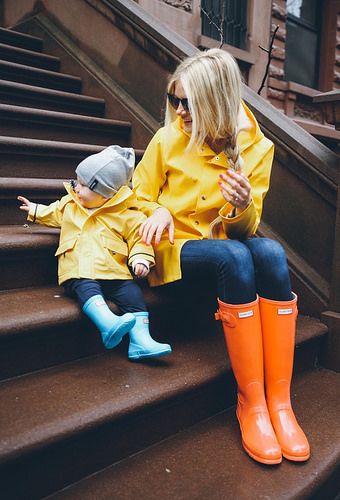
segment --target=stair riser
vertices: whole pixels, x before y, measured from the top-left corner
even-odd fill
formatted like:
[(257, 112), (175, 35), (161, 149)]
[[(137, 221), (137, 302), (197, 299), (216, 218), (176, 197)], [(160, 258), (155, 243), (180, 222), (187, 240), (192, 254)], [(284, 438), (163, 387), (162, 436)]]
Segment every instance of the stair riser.
[(62, 179), (66, 180), (75, 178), (75, 170), (78, 164), (92, 152), (87, 153), (81, 152), (80, 153), (68, 156), (53, 156), (53, 153), (44, 156), (29, 154), (24, 154), (16, 156), (3, 153), (0, 168), (0, 176), (7, 177), (39, 178), (50, 179)]
[(53, 58), (48, 58), (38, 54), (26, 54), (15, 50), (15, 48), (0, 46), (0, 60), (3, 60), (29, 66), (52, 71), (59, 71), (60, 67), (60, 62)]
[(2, 198), (0, 193), (0, 225), (18, 225), (25, 224), (26, 220), (23, 212), (19, 210), (19, 202), (16, 197), (21, 194), (22, 195), (33, 201), (47, 205), (62, 197), (65, 193), (65, 189), (61, 188), (60, 191), (55, 193), (55, 195), (51, 194), (50, 198), (40, 195), (37, 196), (36, 192), (31, 192), (27, 189), (22, 189), (17, 193), (13, 193), (13, 196), (10, 198)]
[(46, 285), (56, 283), (57, 276), (56, 265), (56, 260), (54, 256), (55, 247), (44, 251), (38, 249), (30, 254), (27, 252), (16, 252), (13, 250), (10, 257), (4, 257), (0, 254), (0, 264), (1, 290), (9, 290), (15, 288), (22, 288)]
[(129, 129), (105, 128), (99, 127), (90, 129), (85, 126), (87, 125), (74, 127), (66, 121), (57, 125), (48, 123), (30, 122), (23, 120), (9, 120), (2, 118), (0, 113), (0, 135), (39, 139), (89, 144), (104, 145), (118, 144), (122, 146), (129, 146)]
[[(0, 471), (0, 479), (2, 486), (2, 493), (7, 500), (27, 500), (27, 492), (30, 491), (30, 498), (41, 498), (57, 490), (90, 474), (161, 440), (191, 425), (220, 411), (234, 403), (235, 388), (229, 373), (211, 381), (203, 387), (191, 388), (179, 397), (160, 405), (156, 405), (151, 408), (146, 408), (142, 416), (131, 414), (122, 419), (83, 433), (76, 438), (69, 440), (65, 440), (55, 444), (51, 443), (44, 451), (33, 454), (17, 462), (3, 466)], [(230, 388), (228, 401), (226, 394), (226, 387)]]
[(22, 106), (31, 107), (39, 109), (47, 109), (53, 111), (67, 112), (84, 115), (88, 115), (98, 117), (103, 117), (105, 112), (105, 107), (103, 103), (87, 102), (86, 100), (67, 98), (59, 96), (47, 95), (26, 91), (21, 89), (17, 91), (13, 89), (3, 88), (0, 84), (0, 101), (5, 104), (10, 104), (18, 106)]
[(28, 67), (22, 66), (10, 67), (0, 61), (0, 79), (8, 81), (21, 83), (31, 85), (68, 92), (79, 93), (81, 92), (81, 82), (77, 79), (65, 77), (63, 75), (53, 74), (48, 74), (37, 71), (31, 71)]
[[(32, 148), (30, 145), (19, 143), (16, 147), (15, 144), (8, 145), (4, 143), (0, 145), (1, 162), (0, 167), (0, 177), (14, 177), (69, 180), (75, 178), (75, 170), (81, 161), (90, 155), (97, 153), (103, 149), (100, 145), (92, 145), (88, 148), (66, 148), (52, 147), (47, 146), (43, 148), (37, 147)], [(136, 151), (136, 166), (140, 160), (141, 156), (140, 151)]]
[(3, 43), (17, 47), (20, 47), (25, 49), (34, 51), (41, 52), (43, 47), (42, 39), (30, 36), (26, 36), (17, 32), (11, 32), (4, 29), (0, 29), (0, 43)]

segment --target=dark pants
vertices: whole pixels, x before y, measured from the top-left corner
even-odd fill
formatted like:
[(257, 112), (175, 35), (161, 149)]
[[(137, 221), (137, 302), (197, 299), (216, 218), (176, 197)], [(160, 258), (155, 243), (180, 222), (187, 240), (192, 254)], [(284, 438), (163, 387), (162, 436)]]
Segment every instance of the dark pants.
[(232, 240), (192, 240), (185, 243), (181, 252), (181, 266), (183, 278), (192, 281), (197, 280), (197, 286), (202, 286), (202, 283), (211, 283), (216, 290), (217, 297), (224, 302), (232, 304), (242, 304), (254, 301), (257, 293), (262, 297), (274, 300), (285, 301), (292, 300), (291, 285), (285, 252), (278, 242), (265, 238), (254, 237), (244, 241)]
[(81, 279), (70, 279), (63, 284), (66, 294), (77, 299), (81, 307), (86, 303), (88, 299), (96, 295), (101, 295), (106, 299), (112, 300), (119, 308), (122, 313), (131, 312), (138, 312), (147, 311), (146, 307), (141, 289), (133, 280), (96, 280), (80, 278)]

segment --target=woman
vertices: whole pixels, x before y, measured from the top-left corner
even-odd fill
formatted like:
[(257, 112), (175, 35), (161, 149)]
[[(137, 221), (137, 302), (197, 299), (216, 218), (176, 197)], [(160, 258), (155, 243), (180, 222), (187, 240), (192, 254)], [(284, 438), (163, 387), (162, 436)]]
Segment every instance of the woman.
[(154, 243), (157, 264), (150, 274), (150, 285), (155, 286), (179, 280), (203, 269), (216, 277), (219, 307), (216, 317), (221, 319), (230, 359), (238, 386), (237, 416), (240, 424), (243, 444), (246, 451), (253, 459), (266, 464), (276, 464), (282, 462), (282, 456), (293, 461), (304, 461), (310, 457), (309, 444), (302, 430), (297, 423), (290, 402), (290, 384), (292, 375), (296, 316), (297, 316), (296, 295), (292, 293), (286, 257), (283, 249), (277, 242), (264, 238), (254, 237), (261, 217), (263, 199), (268, 189), (273, 155), (273, 144), (264, 136), (251, 112), (241, 100), (240, 92), (241, 78), (238, 66), (232, 56), (220, 49), (212, 49), (183, 60), (169, 81), (165, 126), (155, 134), (133, 176), (134, 189), (148, 218), (141, 226), (140, 235), (146, 244)]

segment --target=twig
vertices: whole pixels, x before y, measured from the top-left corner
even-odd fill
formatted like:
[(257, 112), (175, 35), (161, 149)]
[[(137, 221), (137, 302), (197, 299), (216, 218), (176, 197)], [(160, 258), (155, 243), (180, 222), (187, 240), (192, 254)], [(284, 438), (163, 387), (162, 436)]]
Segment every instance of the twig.
[(266, 79), (268, 75), (270, 63), (272, 58), (272, 53), (274, 40), (277, 32), (279, 28), (279, 25), (277, 25), (273, 33), (271, 40), (269, 49), (267, 49), (259, 45), (259, 48), (268, 54), (268, 58), (265, 73), (263, 77), (261, 85), (257, 93), (259, 95), (264, 87)]
[(223, 46), (224, 40), (223, 25), (224, 19), (224, 12), (221, 20), (220, 27), (213, 21), (209, 15), (202, 6), (201, 9), (201, 10), (208, 19), (209, 20), (209, 24), (211, 24), (216, 28), (220, 35), (220, 44), (219, 48), (221, 48)]

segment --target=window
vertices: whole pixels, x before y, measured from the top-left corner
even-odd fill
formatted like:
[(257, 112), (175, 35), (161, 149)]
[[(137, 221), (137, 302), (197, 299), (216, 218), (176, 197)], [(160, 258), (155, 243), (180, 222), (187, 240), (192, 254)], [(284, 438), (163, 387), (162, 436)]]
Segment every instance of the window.
[(246, 49), (247, 39), (247, 0), (201, 0), (202, 34), (210, 38), (221, 40), (221, 30), (223, 33), (223, 43), (225, 43), (241, 49)]
[(318, 88), (319, 70), (319, 56), (322, 20), (321, 21), (322, 9), (322, 2), (318, 0), (287, 0), (286, 43), (285, 70), (285, 76), (286, 80), (291, 81), (313, 88)]

